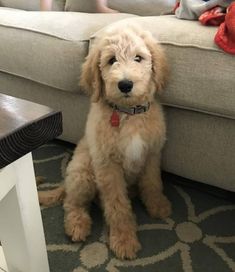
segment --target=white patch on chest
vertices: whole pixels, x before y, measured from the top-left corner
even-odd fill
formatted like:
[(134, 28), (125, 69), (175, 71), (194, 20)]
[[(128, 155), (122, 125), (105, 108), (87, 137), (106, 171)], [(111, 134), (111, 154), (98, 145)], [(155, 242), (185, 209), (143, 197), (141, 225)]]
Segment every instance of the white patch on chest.
[(126, 149), (125, 156), (126, 154), (126, 159), (129, 163), (136, 162), (143, 160), (143, 153), (146, 145), (142, 138), (141, 138), (139, 134), (138, 134), (134, 136), (133, 136), (127, 146)]

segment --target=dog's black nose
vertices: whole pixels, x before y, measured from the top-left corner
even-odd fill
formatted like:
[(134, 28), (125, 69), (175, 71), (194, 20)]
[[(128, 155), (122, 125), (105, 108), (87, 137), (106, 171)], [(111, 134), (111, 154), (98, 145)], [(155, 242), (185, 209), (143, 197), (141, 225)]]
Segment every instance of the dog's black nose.
[(118, 82), (118, 88), (119, 88), (121, 92), (126, 93), (130, 92), (132, 90), (133, 86), (133, 82), (129, 80), (125, 80), (127, 79), (123, 80), (122, 80)]

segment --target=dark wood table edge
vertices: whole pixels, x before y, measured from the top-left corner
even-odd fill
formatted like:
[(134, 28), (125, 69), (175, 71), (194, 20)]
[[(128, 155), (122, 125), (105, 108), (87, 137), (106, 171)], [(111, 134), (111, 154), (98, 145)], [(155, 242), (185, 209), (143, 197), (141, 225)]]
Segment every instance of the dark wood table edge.
[[(0, 138), (0, 169), (15, 161), (21, 157), (32, 151), (51, 140), (62, 134), (63, 129), (62, 126), (62, 113), (59, 111), (54, 111), (34, 120), (26, 125), (21, 127), (15, 131), (10, 134)], [(30, 141), (28, 143), (25, 141)]]

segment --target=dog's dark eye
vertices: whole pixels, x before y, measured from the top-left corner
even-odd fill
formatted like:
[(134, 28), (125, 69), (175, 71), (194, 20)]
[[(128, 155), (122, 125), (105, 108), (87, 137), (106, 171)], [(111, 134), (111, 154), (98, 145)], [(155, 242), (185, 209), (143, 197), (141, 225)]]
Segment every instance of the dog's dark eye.
[(139, 55), (136, 55), (134, 59), (134, 61), (139, 62), (140, 62), (144, 59)]
[(117, 62), (117, 60), (115, 56), (111, 58), (108, 62), (111, 66), (112, 65), (116, 62)]

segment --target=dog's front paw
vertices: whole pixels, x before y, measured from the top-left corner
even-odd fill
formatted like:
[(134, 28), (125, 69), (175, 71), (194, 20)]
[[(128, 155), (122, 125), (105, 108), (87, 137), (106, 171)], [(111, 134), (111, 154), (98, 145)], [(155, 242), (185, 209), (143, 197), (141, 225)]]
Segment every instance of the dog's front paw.
[(81, 241), (85, 241), (91, 230), (91, 226), (92, 222), (90, 217), (89, 214), (84, 211), (83, 212), (79, 211), (81, 212), (72, 212), (68, 213), (65, 219), (65, 231), (67, 235), (71, 237), (72, 241), (76, 242)]
[(151, 202), (146, 203), (146, 207), (148, 212), (151, 217), (156, 218), (167, 218), (171, 213), (171, 204), (169, 200), (167, 199), (165, 195), (162, 194), (151, 200)]
[(136, 234), (131, 234), (123, 233), (119, 235), (113, 234), (115, 235), (110, 235), (110, 247), (117, 257), (121, 259), (132, 259), (136, 258), (136, 254), (141, 248), (141, 246), (136, 236)]

